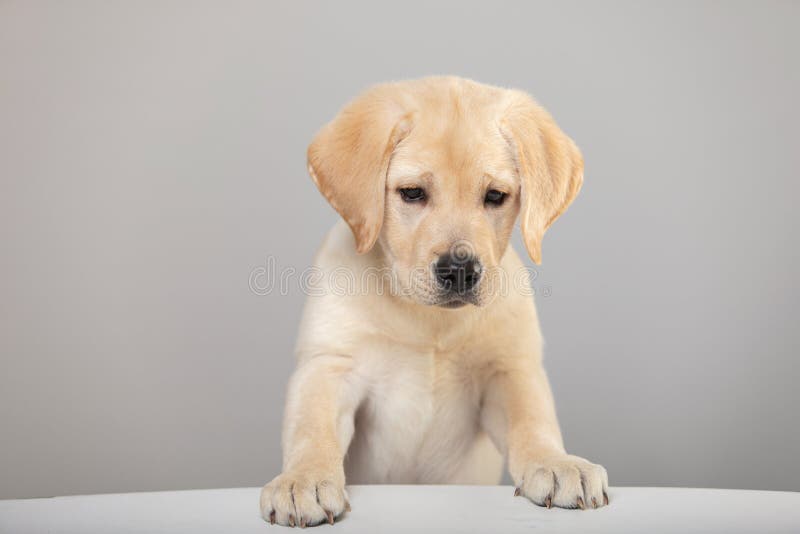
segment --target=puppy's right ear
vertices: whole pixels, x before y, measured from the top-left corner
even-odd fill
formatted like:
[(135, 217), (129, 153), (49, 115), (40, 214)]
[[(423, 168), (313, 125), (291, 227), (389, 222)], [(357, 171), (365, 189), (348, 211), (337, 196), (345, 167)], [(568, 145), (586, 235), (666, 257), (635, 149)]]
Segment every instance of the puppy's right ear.
[(372, 88), (347, 105), (336, 118), (321, 129), (310, 145), (307, 152), (309, 173), (320, 191), (347, 223), (353, 232), (358, 253), (364, 253), (370, 250), (376, 241), (381, 229), (384, 213), (386, 177), (391, 156), (396, 146), (411, 131), (411, 116), (396, 90), (390, 84)]

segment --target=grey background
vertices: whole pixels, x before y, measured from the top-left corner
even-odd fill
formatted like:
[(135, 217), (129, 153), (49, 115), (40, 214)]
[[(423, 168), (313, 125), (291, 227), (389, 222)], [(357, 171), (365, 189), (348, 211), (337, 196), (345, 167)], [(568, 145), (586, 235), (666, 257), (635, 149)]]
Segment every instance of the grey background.
[(249, 274), (274, 256), (277, 268), (306, 268), (326, 230), (337, 219), (306, 175), (304, 153), (311, 136), (345, 102), (371, 83), (446, 72), (532, 92), (585, 152), (586, 180), (581, 196), (545, 239), (538, 303), (547, 344), (546, 359), (568, 448), (606, 465), (614, 485), (668, 485), (800, 490), (798, 403), (798, 213), (800, 54), (800, 3), (533, 3), (121, 2), (1, 2), (0, 15), (0, 498), (78, 493), (262, 485), (279, 471), (283, 398), (303, 296), (297, 286), (261, 297), (248, 289)]

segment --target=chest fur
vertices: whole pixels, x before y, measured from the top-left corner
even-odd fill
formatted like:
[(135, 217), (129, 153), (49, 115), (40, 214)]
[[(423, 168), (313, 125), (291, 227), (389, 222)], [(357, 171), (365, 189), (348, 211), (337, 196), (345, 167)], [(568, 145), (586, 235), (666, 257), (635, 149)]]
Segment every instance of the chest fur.
[(479, 379), (469, 364), (469, 355), (461, 352), (433, 351), (423, 352), (395, 346), (382, 348), (381, 362), (376, 362), (374, 373), (367, 378), (369, 385), (367, 395), (357, 414), (354, 440), (349, 454), (355, 472), (369, 473), (369, 479), (390, 483), (416, 483), (433, 482), (447, 478), (447, 474), (457, 467), (458, 460), (471, 445), (478, 428), (480, 397)]

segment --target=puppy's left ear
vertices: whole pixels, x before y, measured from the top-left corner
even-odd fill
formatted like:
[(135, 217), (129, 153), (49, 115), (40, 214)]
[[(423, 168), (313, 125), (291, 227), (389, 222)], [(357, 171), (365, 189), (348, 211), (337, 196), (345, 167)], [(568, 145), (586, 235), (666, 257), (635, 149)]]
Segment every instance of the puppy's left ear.
[(509, 103), (500, 122), (500, 128), (515, 155), (522, 186), (520, 219), (522, 235), (529, 254), (536, 264), (541, 264), (541, 246), (544, 233), (549, 227), (567, 208), (579, 192), (583, 182), (583, 158), (575, 143), (561, 131), (550, 115), (528, 95), (519, 91), (510, 91)]
[(396, 146), (411, 130), (411, 120), (397, 90), (388, 84), (372, 88), (347, 105), (334, 120), (323, 127), (313, 140), (307, 151), (309, 173), (320, 191), (348, 224), (355, 238), (357, 253), (364, 253), (372, 248), (380, 232), (384, 215), (386, 177), (391, 156)]

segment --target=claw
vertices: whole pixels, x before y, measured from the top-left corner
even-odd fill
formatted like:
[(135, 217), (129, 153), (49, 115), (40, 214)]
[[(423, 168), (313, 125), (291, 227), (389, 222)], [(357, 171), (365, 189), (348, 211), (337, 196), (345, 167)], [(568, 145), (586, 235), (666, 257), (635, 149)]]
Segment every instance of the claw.
[(332, 511), (326, 511), (327, 519), (328, 523), (332, 525), (334, 524), (335, 519)]
[(274, 525), (276, 521), (276, 514), (275, 510), (272, 510), (269, 515), (269, 522)]
[(592, 497), (592, 504), (594, 509), (598, 508), (598, 506), (597, 499), (594, 497)]
[(346, 511), (349, 512), (351, 511), (351, 506), (349, 502), (350, 501), (346, 501), (345, 506)]
[(604, 506), (609, 504), (609, 499), (607, 494), (604, 490), (603, 495)]
[(307, 524), (306, 518), (305, 518), (301, 516), (299, 524), (300, 528), (306, 528)]
[(585, 505), (582, 497), (579, 496), (576, 503), (578, 508), (583, 509), (581, 510), (585, 509)]
[(290, 513), (288, 522), (290, 527), (294, 527), (295, 525), (295, 519), (294, 515), (291, 514)]
[(548, 495), (545, 499), (545, 504), (546, 508), (550, 509), (552, 506), (552, 499), (551, 495)]
[(516, 487), (515, 489), (514, 496), (516, 497), (520, 495), (521, 493), (521, 489), (520, 487)]

